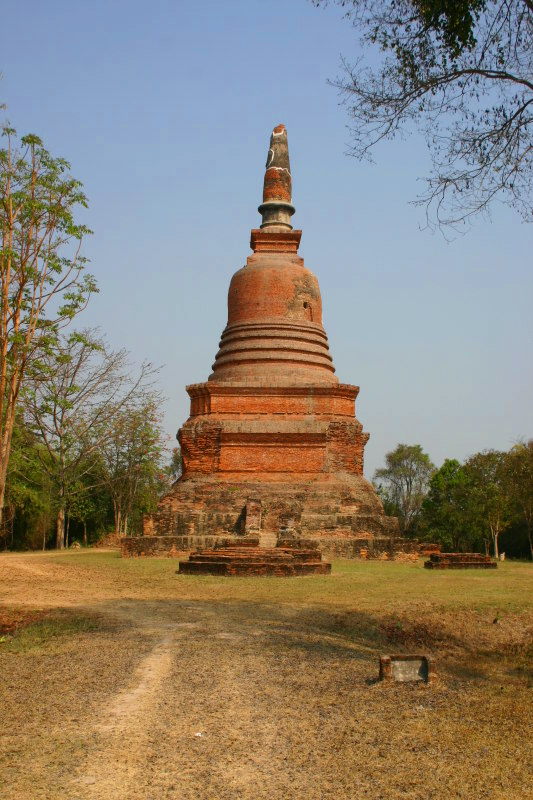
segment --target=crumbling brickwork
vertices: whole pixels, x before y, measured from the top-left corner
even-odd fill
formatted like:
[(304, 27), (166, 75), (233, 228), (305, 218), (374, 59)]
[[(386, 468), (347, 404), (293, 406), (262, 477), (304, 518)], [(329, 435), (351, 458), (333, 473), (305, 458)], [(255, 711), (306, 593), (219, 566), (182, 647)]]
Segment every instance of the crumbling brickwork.
[(430, 555), (430, 559), (424, 563), (424, 568), (441, 570), (446, 569), (466, 569), (470, 568), (485, 569), (493, 569), (497, 568), (497, 563), (490, 558), (490, 556), (476, 553), (434, 553)]
[(182, 428), (179, 433), (179, 439), (183, 462), (187, 464), (187, 471), (198, 474), (212, 474), (218, 472), (220, 457), (220, 442), (222, 430), (220, 423), (204, 419), (193, 418), (195, 422)]
[(320, 551), (312, 549), (245, 547), (232, 546), (223, 548), (204, 549), (191, 554), (188, 559), (179, 562), (179, 574), (208, 574), (228, 576), (265, 576), (288, 577), (307, 575), (319, 575), (330, 574), (331, 564), (323, 561)]
[[(357, 419), (355, 404), (359, 388), (338, 382), (322, 319), (322, 302), (318, 280), (297, 253), (302, 231), (292, 230), (291, 183), (286, 129), (278, 125), (271, 138), (263, 201), (261, 228), (251, 231), (252, 254), (231, 279), (228, 296), (228, 319), (208, 381), (186, 387), (191, 399), (190, 416), (179, 432), (184, 472), (169, 494), (161, 500), (157, 512), (145, 518), (145, 537), (177, 537), (189, 543), (200, 538), (246, 536), (247, 524), (262, 540), (304, 537), (322, 552), (352, 557), (361, 552), (391, 552), (391, 542), (397, 533), (397, 521), (385, 515), (381, 501), (363, 475), (365, 446), (369, 437)], [(131, 544), (132, 555), (141, 545)]]

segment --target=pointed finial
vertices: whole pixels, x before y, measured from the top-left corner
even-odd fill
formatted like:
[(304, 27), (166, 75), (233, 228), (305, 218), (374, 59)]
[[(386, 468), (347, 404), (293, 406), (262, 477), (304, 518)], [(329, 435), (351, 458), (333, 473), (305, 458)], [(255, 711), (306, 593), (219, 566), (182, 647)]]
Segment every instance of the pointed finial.
[(263, 202), (257, 210), (262, 214), (262, 221), (261, 228), (274, 228), (278, 230), (291, 230), (290, 217), (294, 214), (295, 210), (292, 204), (292, 189), (287, 134), (285, 126), (281, 124), (274, 128), (270, 141), (270, 148), (268, 152), (264, 181), (263, 196)]

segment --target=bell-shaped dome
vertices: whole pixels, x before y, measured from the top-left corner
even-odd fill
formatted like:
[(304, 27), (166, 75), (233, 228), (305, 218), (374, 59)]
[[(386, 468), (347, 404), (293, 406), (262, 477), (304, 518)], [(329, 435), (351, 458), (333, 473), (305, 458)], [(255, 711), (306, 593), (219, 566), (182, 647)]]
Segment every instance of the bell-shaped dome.
[(303, 259), (296, 254), (302, 231), (293, 231), (289, 221), (293, 212), (286, 129), (281, 125), (275, 128), (271, 138), (263, 194), (264, 202), (259, 208), (263, 216), (262, 229), (252, 230), (251, 243), (254, 254), (248, 258), (246, 266), (235, 273), (231, 281), (228, 296), (228, 323), (223, 333), (210, 380), (220, 382), (252, 382), (256, 384), (338, 384), (322, 322), (322, 306), (319, 286), (315, 275), (304, 266)]

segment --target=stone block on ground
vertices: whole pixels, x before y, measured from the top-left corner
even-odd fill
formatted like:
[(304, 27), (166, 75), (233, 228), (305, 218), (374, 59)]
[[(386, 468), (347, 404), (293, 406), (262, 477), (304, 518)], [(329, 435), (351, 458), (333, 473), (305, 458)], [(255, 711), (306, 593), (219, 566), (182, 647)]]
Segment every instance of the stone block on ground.
[(379, 680), (403, 683), (421, 682), (428, 683), (435, 677), (434, 669), (431, 660), (426, 655), (412, 654), (404, 654), (400, 655), (381, 655), (379, 661)]

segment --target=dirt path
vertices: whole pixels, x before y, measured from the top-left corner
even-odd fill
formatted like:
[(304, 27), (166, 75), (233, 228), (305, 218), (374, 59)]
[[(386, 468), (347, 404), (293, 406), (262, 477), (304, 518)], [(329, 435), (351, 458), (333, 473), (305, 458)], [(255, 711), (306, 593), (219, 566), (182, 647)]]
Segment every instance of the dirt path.
[(72, 780), (72, 797), (87, 800), (135, 800), (139, 798), (242, 798), (301, 797), (333, 797), (338, 793), (317, 793), (313, 774), (307, 775), (308, 743), (301, 767), (294, 776), (298, 789), (293, 795), (287, 783), (287, 768), (296, 744), (285, 737), (300, 715), (296, 697), (288, 699), (284, 680), (277, 686), (276, 673), (282, 665), (268, 651), (268, 641), (286, 633), (284, 621), (263, 618), (264, 630), (251, 623), (246, 611), (208, 607), (186, 609), (188, 621), (171, 623), (152, 609), (144, 614), (135, 606), (118, 608), (119, 616), (157, 637), (163, 635), (136, 669), (128, 685), (96, 712), (93, 724), (93, 749)]
[[(133, 674), (130, 684), (123, 689), (100, 710), (94, 730), (101, 742), (101, 748), (95, 750), (83, 765), (72, 782), (74, 789), (84, 789), (85, 796), (93, 798), (114, 798), (121, 800), (131, 797), (139, 780), (138, 769), (143, 763), (143, 751), (146, 747), (149, 728), (158, 707), (158, 697), (163, 683), (171, 671), (173, 652), (178, 638), (170, 633), (158, 642), (148, 656), (144, 658)], [(109, 759), (111, 753), (123, 753), (126, 740), (129, 748), (122, 758)]]
[[(99, 620), (98, 628), (0, 657), (5, 705), (0, 741), (2, 800), (311, 800), (441, 800), (444, 796), (461, 800), (474, 796), (491, 800), (526, 800), (529, 769), (527, 753), (516, 744), (527, 740), (527, 690), (442, 679), (436, 687), (385, 687), (371, 681), (376, 672), (376, 653), (371, 641), (321, 626), (307, 607), (241, 601), (200, 601), (177, 597), (131, 596), (131, 584), (103, 571), (99, 582), (81, 566), (23, 557), (0, 559), (0, 579), (10, 577), (7, 593), (12, 604), (32, 598), (36, 607), (56, 605)], [(490, 752), (498, 736), (502, 743), (494, 759)]]

